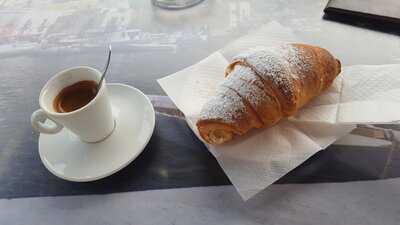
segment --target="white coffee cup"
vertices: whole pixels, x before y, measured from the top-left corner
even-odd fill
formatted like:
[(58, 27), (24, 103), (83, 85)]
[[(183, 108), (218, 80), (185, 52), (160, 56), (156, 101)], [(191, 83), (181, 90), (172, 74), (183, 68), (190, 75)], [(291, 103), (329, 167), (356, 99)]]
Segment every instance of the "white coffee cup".
[[(83, 66), (72, 68), (59, 72), (49, 80), (41, 90), (39, 98), (40, 109), (34, 112), (31, 117), (31, 123), (33, 128), (37, 131), (42, 133), (53, 134), (59, 132), (64, 127), (76, 134), (82, 141), (89, 142), (97, 142), (102, 140), (109, 136), (113, 131), (115, 126), (115, 122), (112, 114), (112, 110), (107, 91), (106, 83), (104, 80), (101, 87), (94, 99), (84, 106), (74, 111), (64, 113), (60, 113), (55, 110), (53, 106), (54, 99), (60, 92), (64, 88), (80, 81), (87, 80), (100, 81), (101, 73), (94, 68)], [(45, 122), (47, 118), (51, 123)]]

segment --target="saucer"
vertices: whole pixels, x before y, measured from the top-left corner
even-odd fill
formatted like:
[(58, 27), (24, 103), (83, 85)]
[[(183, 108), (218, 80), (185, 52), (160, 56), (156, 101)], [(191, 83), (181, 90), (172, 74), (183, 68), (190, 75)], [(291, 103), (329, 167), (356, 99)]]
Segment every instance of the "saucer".
[(110, 175), (122, 169), (135, 159), (144, 149), (151, 137), (155, 126), (155, 112), (150, 100), (139, 90), (130, 86), (122, 84), (107, 84), (108, 92), (112, 107), (114, 118), (115, 116), (116, 126), (112, 134), (103, 141), (95, 143), (89, 143), (83, 142), (74, 134), (65, 128), (55, 134), (40, 134), (39, 141), (39, 152), (41, 160), (47, 169), (56, 176), (66, 180), (78, 182), (94, 181)]

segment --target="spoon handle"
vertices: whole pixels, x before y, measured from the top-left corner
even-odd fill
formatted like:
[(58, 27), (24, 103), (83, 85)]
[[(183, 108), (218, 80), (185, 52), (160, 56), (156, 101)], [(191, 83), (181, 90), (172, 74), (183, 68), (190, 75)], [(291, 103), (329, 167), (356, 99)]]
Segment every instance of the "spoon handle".
[(108, 69), (110, 62), (112, 49), (110, 44), (109, 46), (108, 57), (105, 69), (104, 70), (98, 85), (98, 90), (100, 89), (105, 76)]

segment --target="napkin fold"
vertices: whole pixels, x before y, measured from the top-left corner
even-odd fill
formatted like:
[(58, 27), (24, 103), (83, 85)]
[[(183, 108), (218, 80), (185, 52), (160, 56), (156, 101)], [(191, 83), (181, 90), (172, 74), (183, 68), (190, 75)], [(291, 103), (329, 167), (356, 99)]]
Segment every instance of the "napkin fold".
[[(320, 150), (325, 148), (354, 129), (357, 123), (392, 123), (400, 119), (400, 113), (396, 113), (400, 107), (400, 76), (396, 77), (400, 72), (400, 65), (360, 66), (343, 67), (343, 71), (328, 90), (307, 105), (295, 116), (281, 121), (271, 128), (254, 130), (222, 146), (213, 146), (205, 143), (210, 152), (214, 155), (225, 172), (243, 199), (247, 200), (292, 170)], [(194, 65), (159, 80), (159, 84), (175, 104), (185, 115), (189, 126), (199, 138), (198, 131), (195, 125), (202, 107), (215, 93), (217, 87), (224, 79), (224, 71), (231, 57), (246, 49), (261, 45), (266, 46), (282, 41), (289, 42), (298, 41), (290, 31), (274, 21), (253, 34), (243, 37)]]

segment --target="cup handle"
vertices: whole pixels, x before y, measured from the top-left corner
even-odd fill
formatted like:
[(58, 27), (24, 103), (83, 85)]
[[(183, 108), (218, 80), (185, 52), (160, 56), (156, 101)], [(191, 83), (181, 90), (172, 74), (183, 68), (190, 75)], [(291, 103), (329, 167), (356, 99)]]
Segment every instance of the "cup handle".
[[(47, 116), (45, 112), (41, 109), (39, 109), (32, 113), (31, 118), (31, 124), (34, 130), (35, 130), (42, 133), (53, 134), (58, 133), (63, 127), (62, 125), (53, 120)], [(46, 119), (48, 119), (52, 121), (52, 123), (50, 124), (45, 124)]]

